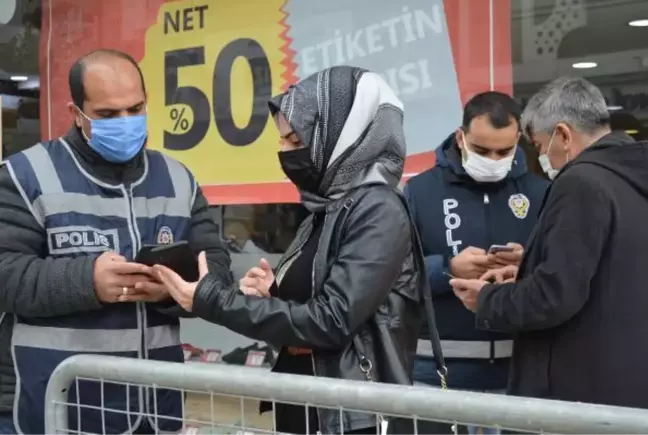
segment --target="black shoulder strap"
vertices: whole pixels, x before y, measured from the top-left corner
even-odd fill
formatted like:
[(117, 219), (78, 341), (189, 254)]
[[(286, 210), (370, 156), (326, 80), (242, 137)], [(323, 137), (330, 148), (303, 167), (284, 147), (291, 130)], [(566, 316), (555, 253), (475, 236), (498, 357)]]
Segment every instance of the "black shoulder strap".
[[(419, 286), (429, 328), (430, 339), (438, 375), (440, 377), (442, 389), (446, 387), (446, 382), (448, 373), (443, 354), (438, 331), (436, 326), (435, 313), (432, 299), (430, 283), (427, 276), (422, 246), (415, 223), (406, 199), (400, 191), (394, 189), (393, 191), (401, 200), (410, 220), (412, 239), (412, 249), (414, 260), (418, 270)], [(331, 252), (337, 252), (340, 244), (341, 234), (347, 218), (352, 207), (360, 195), (357, 194), (361, 191), (356, 191), (347, 197), (339, 214), (334, 229), (334, 233), (331, 246)], [(367, 374), (365, 368), (371, 369), (371, 362), (367, 361), (364, 355), (363, 348), (364, 347), (358, 337), (354, 337), (354, 345), (360, 357), (360, 367)]]
[(432, 348), (438, 375), (440, 378), (442, 388), (446, 389), (448, 371), (446, 366), (439, 335), (436, 325), (435, 311), (433, 306), (431, 285), (427, 275), (422, 244), (419, 236), (417, 227), (405, 196), (400, 191), (396, 191), (397, 196), (401, 199), (409, 218), (412, 237), (412, 248), (415, 262), (418, 266), (419, 275), (419, 287), (421, 291), (429, 329), (429, 337)]

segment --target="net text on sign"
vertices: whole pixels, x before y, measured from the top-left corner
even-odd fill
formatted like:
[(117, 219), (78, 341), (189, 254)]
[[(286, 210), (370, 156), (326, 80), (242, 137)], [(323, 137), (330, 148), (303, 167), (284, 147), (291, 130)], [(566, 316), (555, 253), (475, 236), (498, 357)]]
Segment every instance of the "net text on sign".
[[(223, 140), (231, 146), (244, 146), (253, 143), (263, 131), (268, 115), (266, 102), (271, 96), (271, 82), (269, 61), (261, 45), (255, 40), (248, 38), (239, 38), (228, 43), (219, 53), (214, 64), (213, 81), (213, 94), (210, 107), (209, 99), (202, 90), (196, 87), (178, 85), (178, 68), (196, 65), (205, 65), (205, 46), (199, 46), (169, 51), (165, 55), (165, 104), (170, 105), (187, 105), (194, 114), (208, 113), (211, 109), (215, 124)], [(231, 114), (232, 97), (231, 90), (231, 76), (234, 63), (240, 56), (249, 63), (252, 74), (252, 111), (248, 124), (241, 128), (236, 125)], [(204, 138), (209, 128), (209, 119), (195, 119), (191, 128), (185, 114), (185, 108), (178, 109), (174, 108), (170, 110), (170, 117), (173, 122), (172, 132), (164, 131), (164, 148), (175, 150), (188, 150), (199, 144)], [(168, 11), (164, 15), (164, 34), (192, 31), (205, 26), (205, 15), (208, 5), (203, 5), (176, 10), (174, 14)]]
[(276, 182), (284, 179), (276, 160), (278, 137), (270, 124), (267, 103), (273, 94), (278, 93), (285, 80), (282, 75), (285, 71), (283, 46), (287, 43), (281, 36), (282, 0), (270, 0), (257, 4), (253, 13), (247, 7), (223, 0), (217, 0), (201, 3), (186, 0), (165, 4), (160, 8), (157, 23), (147, 31), (146, 54), (141, 63), (149, 87), (150, 147), (169, 153), (191, 168), (201, 184)]

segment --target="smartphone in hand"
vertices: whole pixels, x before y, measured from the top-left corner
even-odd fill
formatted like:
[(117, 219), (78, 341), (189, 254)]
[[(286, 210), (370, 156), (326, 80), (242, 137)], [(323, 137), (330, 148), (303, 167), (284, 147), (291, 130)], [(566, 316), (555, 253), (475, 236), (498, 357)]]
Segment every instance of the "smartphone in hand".
[(488, 251), (488, 254), (495, 254), (499, 252), (513, 252), (514, 248), (510, 246), (493, 244), (494, 245), (491, 245)]
[(153, 266), (157, 264), (165, 266), (179, 274), (185, 281), (194, 282), (199, 279), (198, 265), (197, 258), (190, 248), (188, 242), (183, 241), (172, 244), (151, 246), (149, 245), (142, 247), (134, 261), (149, 266)]

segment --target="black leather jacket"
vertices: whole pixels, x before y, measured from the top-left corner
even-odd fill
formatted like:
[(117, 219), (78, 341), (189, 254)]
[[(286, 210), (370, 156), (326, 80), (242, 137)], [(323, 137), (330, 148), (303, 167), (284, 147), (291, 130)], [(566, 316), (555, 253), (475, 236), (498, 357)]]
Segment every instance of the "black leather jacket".
[[(317, 290), (306, 304), (287, 303), (277, 298), (248, 297), (234, 287), (224, 288), (216, 276), (208, 275), (200, 282), (194, 298), (193, 312), (200, 317), (257, 340), (265, 341), (278, 348), (291, 346), (313, 349), (313, 371), (318, 376), (357, 380), (367, 380), (360, 367), (360, 354), (365, 355), (373, 364), (372, 376), (375, 381), (400, 384), (411, 384), (412, 365), (422, 318), (418, 275), (412, 251), (412, 232), (407, 210), (397, 191), (387, 186), (374, 185), (359, 188), (327, 206), (323, 229), (313, 267), (313, 288)], [(342, 419), (338, 410), (318, 409), (320, 429), (323, 433), (341, 433), (376, 426), (375, 415), (344, 412)], [(279, 264), (277, 270), (297, 252), (308, 237), (311, 216), (302, 224), (294, 241)], [(341, 226), (340, 214), (346, 214)]]

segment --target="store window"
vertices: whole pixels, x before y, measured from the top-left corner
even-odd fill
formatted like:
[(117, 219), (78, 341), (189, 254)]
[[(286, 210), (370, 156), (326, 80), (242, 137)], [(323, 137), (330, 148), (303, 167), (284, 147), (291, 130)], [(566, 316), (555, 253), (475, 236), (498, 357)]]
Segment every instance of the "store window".
[[(376, 4), (373, 0), (314, 2), (303, 0), (250, 0), (244, 7), (228, 0), (197, 1), (193, 0), (116, 0), (109, 2), (77, 0), (9, 0), (17, 11), (29, 4), (38, 10), (39, 25), (30, 68), (39, 73), (38, 102), (40, 123), (34, 133), (44, 139), (58, 137), (70, 127), (71, 119), (64, 108), (69, 99), (67, 76), (71, 64), (82, 55), (97, 48), (115, 48), (129, 53), (141, 64), (148, 90), (149, 147), (166, 152), (188, 166), (196, 176), (213, 207), (212, 213), (236, 261), (261, 255), (279, 256), (286, 248), (306, 213), (298, 203), (299, 195), (285, 179), (277, 160), (278, 134), (267, 112), (267, 98), (287, 89), (292, 84), (318, 70), (336, 64), (352, 64), (380, 73), (406, 105), (405, 127), (408, 143), (407, 177), (434, 164), (433, 150), (460, 122), (462, 101), (487, 87), (504, 87), (510, 91), (510, 66), (508, 26), (494, 27), (484, 16), (508, 23), (509, 10), (506, 3), (471, 2), (434, 0), (409, 0)], [(23, 142), (32, 143), (35, 138), (25, 138)]]
[(544, 84), (553, 79), (565, 75), (582, 76), (599, 86), (607, 101), (613, 129), (624, 131), (637, 139), (646, 139), (646, 125), (648, 121), (648, 11), (648, 2), (640, 0), (521, 0), (511, 2), (511, 30), (514, 95), (523, 103)]
[(0, 4), (0, 84), (1, 130), (2, 156), (4, 157), (28, 147), (40, 140), (40, 125), (39, 102), (40, 93), (39, 60), (39, 53), (41, 30), (41, 0), (3, 0)]
[(259, 204), (257, 205), (240, 205), (212, 206), (214, 218), (222, 229), (222, 234), (231, 252), (239, 254), (280, 254), (284, 253), (292, 241), (298, 227), (307, 215), (307, 210), (298, 204)]
[[(411, 0), (377, 3), (373, 0), (313, 2), (306, 0), (251, 0), (242, 7), (229, 0), (125, 0), (103, 1), (69, 0), (1, 0), (0, 5), (0, 91), (2, 150), (4, 158), (41, 140), (61, 136), (72, 124), (64, 105), (69, 101), (67, 74), (72, 61), (92, 50), (107, 47), (126, 51), (141, 63), (149, 93), (149, 145), (179, 159), (195, 173), (213, 207), (213, 216), (234, 256), (280, 256), (307, 212), (297, 204), (299, 196), (285, 179), (277, 162), (278, 135), (267, 113), (266, 99), (318, 69), (341, 63), (365, 67), (383, 75), (405, 103), (408, 156), (405, 176), (410, 176), (434, 164), (433, 150), (460, 122), (462, 103), (476, 93), (492, 88), (511, 93), (523, 103), (545, 83), (564, 74), (583, 76), (599, 86), (607, 98), (613, 127), (639, 139), (646, 138), (648, 117), (648, 2), (640, 0)], [(523, 142), (531, 167), (540, 173), (533, 147)]]

